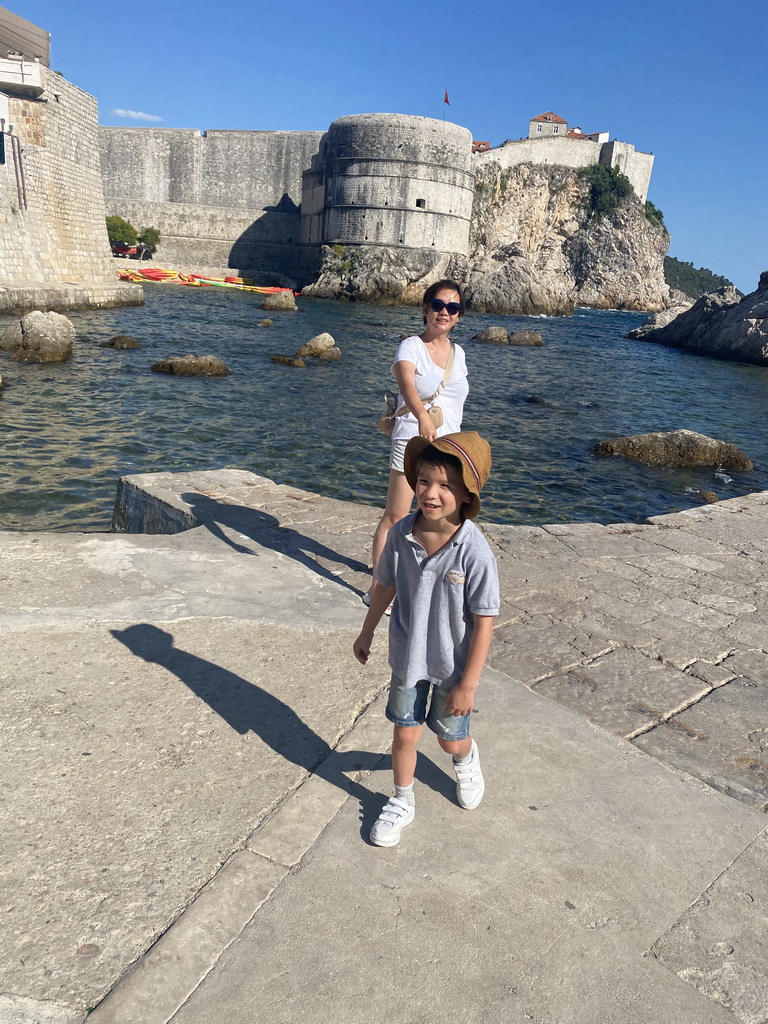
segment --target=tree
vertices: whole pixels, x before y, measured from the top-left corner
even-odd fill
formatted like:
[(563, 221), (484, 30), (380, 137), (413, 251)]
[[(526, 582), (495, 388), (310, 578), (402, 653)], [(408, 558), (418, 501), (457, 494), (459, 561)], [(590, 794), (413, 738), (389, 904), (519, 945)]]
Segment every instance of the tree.
[(586, 201), (586, 205), (592, 215), (598, 218), (609, 215), (615, 211), (624, 198), (634, 194), (634, 190), (628, 178), (614, 167), (608, 167), (604, 165), (596, 164), (578, 170), (578, 175), (589, 183), (589, 195)]
[(135, 245), (137, 241), (137, 235), (136, 230), (129, 222), (118, 216), (106, 216), (106, 223), (109, 240), (111, 244), (118, 243), (129, 246)]
[(159, 230), (153, 227), (144, 227), (138, 237), (138, 241), (140, 248), (139, 259), (151, 258), (159, 246), (160, 242), (160, 234)]
[(652, 222), (662, 227), (666, 232), (666, 227), (664, 223), (664, 219), (662, 211), (657, 207), (650, 200), (646, 200), (644, 209), (646, 217)]

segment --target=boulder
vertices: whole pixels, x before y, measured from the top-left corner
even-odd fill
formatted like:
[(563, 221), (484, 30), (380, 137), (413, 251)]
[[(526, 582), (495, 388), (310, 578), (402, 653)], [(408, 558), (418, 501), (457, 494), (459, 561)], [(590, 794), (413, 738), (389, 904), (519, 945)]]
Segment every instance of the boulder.
[(287, 290), (267, 295), (260, 305), (260, 308), (267, 311), (279, 311), (296, 310), (296, 304), (294, 295), (292, 291)]
[(652, 467), (675, 468), (703, 466), (713, 466), (732, 472), (750, 471), (753, 467), (752, 461), (741, 451), (733, 445), (692, 431), (682, 429), (671, 432), (660, 432), (622, 437), (600, 442), (592, 448), (592, 454), (602, 457), (620, 455)]
[(134, 349), (138, 349), (142, 346), (132, 336), (126, 335), (117, 335), (108, 341), (102, 344), (101, 347), (124, 350)]
[(176, 357), (159, 361), (153, 364), (151, 369), (156, 372), (181, 376), (224, 376), (230, 374), (231, 370), (223, 361), (212, 355), (198, 356), (190, 354), (183, 357)]
[(273, 327), (273, 320), (266, 318), (268, 319), (263, 319), (259, 321), (258, 326), (263, 327)]
[(704, 504), (712, 504), (720, 502), (718, 496), (715, 492), (708, 490), (697, 491), (697, 496)]
[(524, 330), (526, 331), (511, 332), (509, 335), (509, 344), (519, 346), (539, 346), (543, 345), (543, 339), (541, 334), (537, 331)]
[(60, 362), (68, 358), (71, 354), (75, 337), (75, 330), (71, 321), (65, 316), (55, 312), (33, 311), (7, 327), (0, 337), (0, 350), (14, 352), (14, 361), (36, 363)]
[(341, 358), (341, 350), (336, 346), (324, 350), (318, 354), (316, 358), (327, 361), (339, 361)]
[(302, 358), (296, 356), (272, 355), (269, 358), (274, 362), (280, 365), (292, 366), (299, 368), (303, 368), (307, 365)]
[(473, 340), (477, 342), (493, 344), (509, 344), (509, 335), (505, 328), (500, 326), (492, 326), (474, 336)]
[(656, 329), (667, 325), (679, 315), (691, 307), (694, 300), (681, 290), (670, 289), (670, 305), (665, 309), (646, 318), (641, 325), (628, 332), (626, 338), (641, 339), (647, 334)]
[(317, 356), (335, 346), (335, 341), (331, 335), (327, 333), (322, 333), (308, 340), (295, 354), (295, 358), (301, 358)]
[(761, 274), (756, 291), (742, 297), (735, 287), (729, 286), (700, 297), (689, 309), (679, 314), (668, 325), (646, 332), (642, 340), (684, 349), (698, 354), (768, 366), (768, 270)]

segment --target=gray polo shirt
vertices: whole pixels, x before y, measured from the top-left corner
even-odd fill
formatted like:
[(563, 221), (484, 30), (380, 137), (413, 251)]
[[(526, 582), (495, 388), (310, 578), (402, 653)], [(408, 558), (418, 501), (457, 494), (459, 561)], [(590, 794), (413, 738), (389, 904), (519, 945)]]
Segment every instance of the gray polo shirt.
[(389, 663), (394, 673), (408, 686), (415, 686), (418, 681), (427, 680), (444, 688), (451, 688), (460, 681), (466, 662), (472, 631), (472, 615), (495, 616), (499, 611), (499, 591), (496, 561), (483, 534), (471, 520), (465, 520), (452, 539), (431, 558), (413, 535), (413, 525), (419, 511), (396, 523), (390, 531), (375, 575), (381, 584), (398, 588), (390, 621), (389, 640)]

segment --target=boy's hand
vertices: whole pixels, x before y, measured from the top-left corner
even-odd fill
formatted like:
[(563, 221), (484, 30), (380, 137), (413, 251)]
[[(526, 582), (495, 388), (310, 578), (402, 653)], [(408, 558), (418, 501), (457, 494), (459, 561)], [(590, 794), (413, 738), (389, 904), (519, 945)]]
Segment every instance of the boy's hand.
[(470, 687), (462, 683), (458, 683), (449, 693), (445, 703), (445, 709), (448, 714), (457, 717), (461, 717), (471, 713), (474, 709), (474, 705), (475, 687)]
[(365, 665), (368, 659), (373, 639), (373, 632), (362, 631), (353, 644), (353, 654), (360, 664)]

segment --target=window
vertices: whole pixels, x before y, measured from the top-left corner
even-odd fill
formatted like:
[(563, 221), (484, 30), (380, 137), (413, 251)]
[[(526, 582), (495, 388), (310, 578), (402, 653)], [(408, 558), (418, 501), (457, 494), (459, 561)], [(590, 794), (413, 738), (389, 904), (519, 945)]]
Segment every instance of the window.
[(554, 125), (553, 128), (553, 134), (558, 134), (559, 132), (559, 127), (558, 125)]
[(542, 131), (542, 126), (541, 124), (537, 124), (536, 129), (537, 133), (541, 133)]
[(422, 199), (416, 199), (416, 207), (421, 209), (425, 209), (426, 207), (426, 203), (425, 199), (421, 198)]

